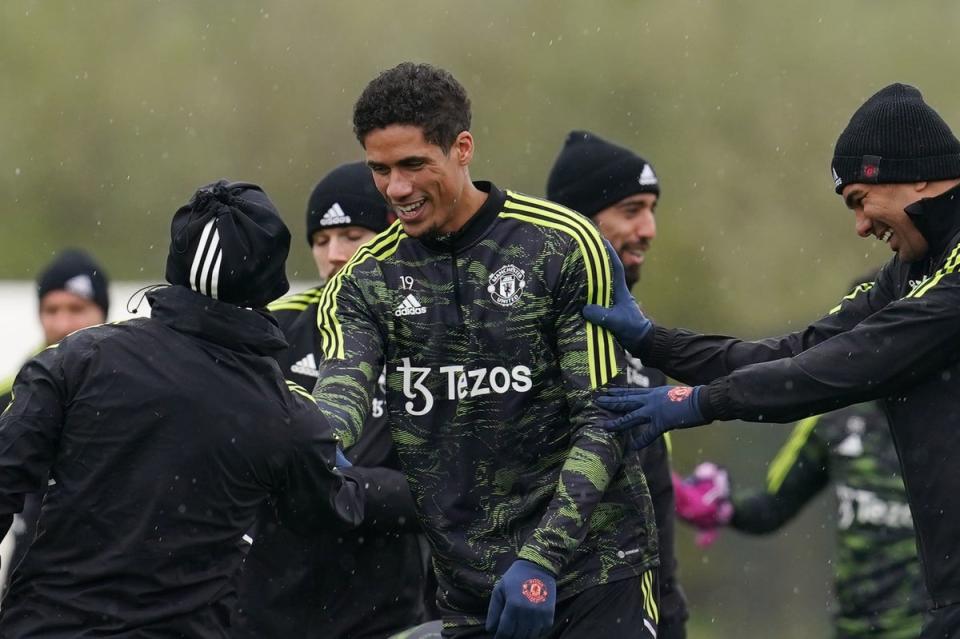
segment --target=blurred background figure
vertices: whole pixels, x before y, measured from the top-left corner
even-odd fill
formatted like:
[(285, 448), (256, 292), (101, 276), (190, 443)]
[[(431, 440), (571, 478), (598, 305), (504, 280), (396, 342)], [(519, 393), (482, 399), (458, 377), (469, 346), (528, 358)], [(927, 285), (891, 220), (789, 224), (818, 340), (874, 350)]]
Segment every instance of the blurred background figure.
[[(38, 319), (44, 335), (43, 347), (55, 344), (71, 332), (105, 322), (109, 309), (108, 277), (100, 265), (86, 252), (76, 249), (66, 249), (44, 267), (37, 280), (36, 287), (38, 299)], [(15, 374), (0, 383), (0, 411), (7, 406)]]
[[(66, 249), (45, 267), (37, 279), (38, 315), (44, 338), (44, 343), (41, 348), (55, 344), (74, 331), (104, 323), (109, 311), (109, 278), (101, 266), (86, 252), (76, 249)], [(19, 563), (34, 537), (42, 499), (42, 493), (26, 495), (22, 512), (17, 514), (8, 534), (10, 539), (5, 550), (9, 551), (8, 559), (3, 566), (3, 590), (6, 586), (6, 578)], [(10, 400), (15, 374), (0, 382), (0, 412), (5, 409)]]
[[(367, 484), (366, 516), (361, 527), (345, 533), (302, 536), (278, 524), (270, 508), (263, 509), (253, 545), (245, 562), (233, 637), (291, 637), (325, 639), (379, 639), (431, 618), (427, 610), (436, 588), (427, 586), (431, 572), (426, 542), (422, 538), (410, 490), (400, 468), (387, 421), (385, 406), (385, 381), (381, 375), (367, 424), (360, 439), (346, 451), (354, 475), (362, 476)], [(382, 196), (375, 188), (370, 169), (360, 162), (338, 166), (315, 186), (307, 205), (306, 234), (321, 282), (328, 280), (348, 262), (362, 245), (387, 228), (392, 217)], [(321, 357), (317, 312), (323, 288), (321, 284), (306, 291), (277, 300), (268, 307), (278, 321), (290, 346), (276, 356), (284, 376), (311, 390), (318, 380), (317, 364)]]

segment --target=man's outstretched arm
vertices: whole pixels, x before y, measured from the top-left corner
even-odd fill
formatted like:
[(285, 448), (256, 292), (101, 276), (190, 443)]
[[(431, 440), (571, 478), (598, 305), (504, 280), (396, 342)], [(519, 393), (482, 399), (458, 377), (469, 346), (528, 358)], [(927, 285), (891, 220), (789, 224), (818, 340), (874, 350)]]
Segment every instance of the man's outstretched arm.
[(683, 329), (671, 329), (655, 325), (640, 311), (626, 285), (618, 257), (608, 247), (614, 267), (615, 303), (609, 310), (590, 305), (584, 308), (584, 316), (590, 321), (611, 330), (626, 349), (649, 365), (661, 369), (668, 375), (687, 384), (705, 384), (750, 364), (792, 357), (832, 337), (850, 329), (895, 299), (891, 279), (884, 268), (874, 282), (859, 285), (824, 317), (800, 331), (782, 336), (754, 341), (746, 341), (727, 336), (702, 334)]

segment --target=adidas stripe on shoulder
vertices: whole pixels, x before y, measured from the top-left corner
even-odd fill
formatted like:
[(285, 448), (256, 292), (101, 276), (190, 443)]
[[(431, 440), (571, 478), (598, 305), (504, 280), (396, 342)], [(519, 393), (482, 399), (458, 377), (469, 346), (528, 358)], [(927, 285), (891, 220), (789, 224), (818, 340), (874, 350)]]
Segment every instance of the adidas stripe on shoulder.
[(290, 380), (285, 380), (287, 387), (290, 392), (301, 396), (310, 401), (311, 403), (316, 404), (316, 400), (311, 393), (301, 386)]
[(344, 348), (342, 328), (336, 315), (339, 293), (342, 287), (343, 279), (350, 276), (356, 267), (369, 259), (380, 260), (386, 259), (395, 253), (400, 242), (407, 237), (399, 221), (395, 221), (392, 225), (362, 246), (346, 264), (328, 283), (320, 294), (317, 322), (321, 338), (321, 346), (324, 356), (329, 359), (342, 359), (344, 355)]
[(306, 310), (309, 306), (318, 302), (322, 293), (323, 286), (318, 286), (298, 294), (283, 297), (268, 304), (267, 309), (272, 312), (285, 310), (298, 311)]
[[(600, 233), (594, 224), (584, 216), (568, 208), (550, 201), (525, 195), (508, 190), (501, 217), (518, 220), (559, 231), (570, 236), (576, 241), (584, 262), (587, 279), (587, 303), (609, 306), (612, 302), (612, 270)], [(612, 333), (591, 323), (586, 322), (589, 377), (593, 388), (604, 385), (616, 375), (618, 370)]]

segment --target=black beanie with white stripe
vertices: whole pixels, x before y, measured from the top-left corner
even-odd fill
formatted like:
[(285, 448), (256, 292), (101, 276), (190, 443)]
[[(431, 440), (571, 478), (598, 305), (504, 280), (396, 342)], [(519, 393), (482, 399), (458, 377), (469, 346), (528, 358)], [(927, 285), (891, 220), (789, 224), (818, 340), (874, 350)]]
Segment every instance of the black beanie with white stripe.
[(289, 285), (285, 272), (285, 261), (289, 252), (290, 234), (276, 208), (259, 186), (249, 183), (220, 180), (200, 188), (187, 204), (178, 209), (171, 224), (171, 244), (166, 267), (166, 280), (172, 284), (185, 286), (210, 297), (239, 306), (257, 308), (263, 307), (288, 291)]

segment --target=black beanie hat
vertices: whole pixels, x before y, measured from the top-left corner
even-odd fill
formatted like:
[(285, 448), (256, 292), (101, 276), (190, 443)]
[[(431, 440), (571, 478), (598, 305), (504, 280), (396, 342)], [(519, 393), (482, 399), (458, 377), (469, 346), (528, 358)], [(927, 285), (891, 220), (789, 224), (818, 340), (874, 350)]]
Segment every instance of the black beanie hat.
[(259, 186), (249, 183), (220, 180), (200, 188), (191, 199), (175, 213), (171, 226), (171, 244), (166, 267), (166, 280), (172, 284), (186, 286), (202, 294), (242, 307), (262, 308), (288, 291), (289, 285), (285, 272), (285, 261), (289, 250), (290, 234), (271, 201)]
[(659, 180), (648, 162), (628, 149), (611, 143), (587, 131), (572, 131), (568, 135), (564, 145), (550, 172), (546, 188), (546, 198), (591, 217), (602, 210), (634, 194), (647, 192), (660, 195)]
[(313, 234), (319, 230), (342, 226), (360, 226), (378, 233), (386, 229), (392, 220), (388, 205), (376, 187), (369, 167), (361, 162), (340, 165), (324, 177), (315, 187), (308, 201), (306, 224), (307, 242), (312, 245)]
[(60, 253), (45, 269), (40, 275), (37, 281), (38, 300), (41, 301), (46, 294), (53, 291), (63, 290), (92, 301), (101, 308), (106, 318), (109, 310), (109, 279), (98, 263), (86, 252), (75, 249), (67, 249)]
[(897, 83), (883, 88), (867, 100), (855, 113), (837, 141), (832, 162), (832, 169), (836, 192), (841, 193), (844, 187), (852, 183), (906, 183), (943, 180), (960, 177), (960, 143), (949, 127), (934, 109), (925, 103), (919, 90), (911, 86)]

